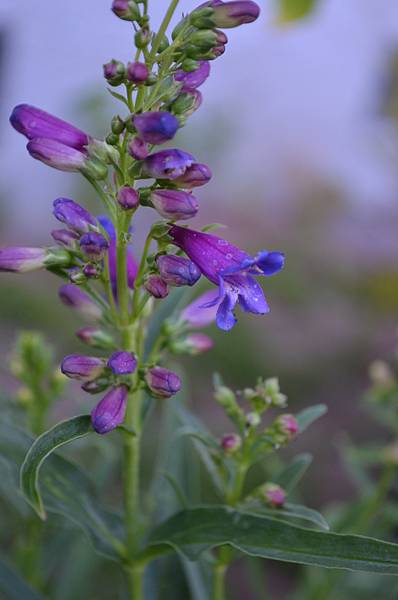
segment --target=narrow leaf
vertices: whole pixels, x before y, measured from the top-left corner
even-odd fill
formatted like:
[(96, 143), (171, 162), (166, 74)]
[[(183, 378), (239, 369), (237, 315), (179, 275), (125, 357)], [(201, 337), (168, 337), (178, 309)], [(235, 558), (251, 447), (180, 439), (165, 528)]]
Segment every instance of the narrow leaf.
[(285, 489), (289, 494), (295, 488), (311, 464), (313, 459), (312, 455), (308, 453), (304, 453), (295, 457), (291, 463), (275, 478), (275, 482)]
[(32, 588), (30, 586), (23, 578), (4, 562), (0, 560), (0, 597), (6, 600), (44, 600), (42, 596)]
[(56, 449), (69, 442), (84, 436), (93, 431), (89, 415), (82, 415), (59, 423), (49, 430), (37, 438), (29, 450), (21, 467), (21, 489), (27, 500), (37, 513), (43, 519), (47, 518), (40, 492), (38, 479), (40, 469), (45, 459)]
[(278, 22), (284, 23), (302, 19), (309, 16), (315, 7), (317, 0), (279, 0), (279, 11)]
[(153, 531), (149, 539), (149, 546), (144, 553), (152, 556), (172, 550), (177, 550), (192, 560), (196, 559), (204, 550), (226, 544), (231, 545), (246, 554), (271, 559), (323, 567), (373, 572), (398, 575), (398, 545), (363, 536), (338, 534), (317, 531), (296, 526), (283, 521), (234, 510), (228, 507), (208, 507), (204, 506), (181, 512), (173, 516)]
[(297, 414), (296, 417), (299, 425), (299, 429), (300, 433), (301, 433), (311, 425), (315, 421), (319, 418), (326, 414), (327, 410), (327, 406), (324, 404), (318, 404), (305, 409)]
[(129, 108), (128, 102), (124, 96), (108, 88), (107, 89), (108, 91), (113, 97), (122, 102)]

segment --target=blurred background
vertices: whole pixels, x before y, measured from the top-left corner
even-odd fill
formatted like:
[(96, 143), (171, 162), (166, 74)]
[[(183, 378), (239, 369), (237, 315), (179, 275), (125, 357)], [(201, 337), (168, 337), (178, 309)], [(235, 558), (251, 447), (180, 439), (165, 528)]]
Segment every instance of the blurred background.
[[(280, 24), (275, 2), (262, 2), (262, 15), (255, 25), (230, 30), (226, 54), (212, 64), (212, 75), (203, 86), (204, 102), (174, 143), (212, 166), (214, 177), (210, 184), (197, 191), (202, 207), (194, 226), (217, 222), (227, 225), (221, 234), (252, 253), (264, 248), (286, 252), (286, 270), (264, 284), (272, 312), (263, 318), (239, 314), (239, 325), (230, 333), (210, 331), (217, 343), (207, 355), (184, 361), (185, 378), (193, 382), (190, 402), (201, 418), (221, 434), (225, 426), (221, 411), (211, 400), (211, 375), (217, 369), (232, 388), (251, 385), (258, 375), (278, 376), (292, 412), (312, 403), (325, 402), (330, 413), (288, 451), (309, 450), (316, 458), (303, 487), (304, 500), (314, 508), (355, 497), (356, 492), (340, 460), (337, 444), (346, 431), (354, 441), (383, 439), (385, 433), (369, 419), (359, 403), (368, 385), (368, 366), (375, 358), (388, 358), (395, 349), (398, 305), (398, 7), (396, 0), (320, 0), (308, 19)], [(122, 108), (105, 90), (101, 65), (112, 58), (128, 61), (132, 58), (131, 28), (110, 15), (109, 0), (62, 3), (45, 0), (0, 0), (0, 153), (2, 164), (0, 184), (0, 232), (2, 245), (47, 245), (55, 224), (51, 207), (56, 196), (70, 197), (101, 211), (88, 187), (78, 177), (51, 170), (28, 156), (23, 139), (7, 123), (13, 106), (24, 101), (36, 105), (73, 123), (99, 137), (109, 130), (110, 118)], [(0, 354), (6, 359), (19, 328), (42, 329), (55, 346), (58, 357), (81, 348), (73, 333), (82, 323), (57, 301), (57, 282), (46, 273), (22, 277), (2, 275), (0, 301)], [(54, 419), (86, 411), (88, 400), (75, 387), (58, 403)], [(11, 391), (15, 386), (3, 357), (1, 364), (1, 387)], [(136, 226), (137, 255), (142, 241), (139, 226), (154, 218), (149, 208)], [(150, 2), (156, 19), (164, 12), (163, 2)], [(195, 8), (197, 1), (182, 0), (180, 11)]]

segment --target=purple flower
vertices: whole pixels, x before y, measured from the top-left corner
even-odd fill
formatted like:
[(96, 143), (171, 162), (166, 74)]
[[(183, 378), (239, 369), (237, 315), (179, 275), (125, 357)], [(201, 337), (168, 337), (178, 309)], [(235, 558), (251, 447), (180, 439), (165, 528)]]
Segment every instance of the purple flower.
[(211, 0), (201, 5), (199, 8), (210, 7), (213, 9), (213, 13), (210, 18), (214, 26), (224, 28), (231, 28), (255, 21), (258, 17), (260, 13), (260, 8), (256, 3), (250, 0), (237, 0), (223, 3), (221, 0)]
[(146, 142), (138, 137), (134, 137), (131, 141), (128, 146), (128, 150), (131, 156), (137, 160), (143, 160), (148, 156), (149, 152), (148, 146)]
[(162, 398), (168, 398), (176, 394), (181, 388), (181, 380), (177, 374), (164, 368), (156, 366), (148, 370), (145, 378), (149, 389), (154, 397), (161, 399)]
[(79, 235), (73, 231), (70, 231), (66, 229), (59, 229), (51, 231), (51, 235), (55, 241), (59, 244), (63, 246), (69, 247), (73, 247), (75, 243), (79, 238)]
[(167, 283), (158, 275), (150, 275), (144, 283), (144, 287), (148, 293), (152, 295), (153, 297), (158, 299), (162, 299), (168, 296), (169, 291)]
[(134, 116), (134, 125), (141, 139), (151, 144), (161, 144), (172, 139), (175, 135), (179, 127), (179, 123), (174, 115), (166, 111), (160, 111), (156, 112), (147, 112)]
[(207, 165), (199, 163), (194, 163), (189, 167), (187, 168), (184, 174), (174, 179), (173, 183), (186, 189), (190, 189), (204, 185), (211, 179), (212, 173), (210, 169)]
[(101, 260), (104, 256), (109, 247), (109, 243), (101, 233), (90, 231), (92, 232), (85, 233), (80, 239), (79, 244), (82, 251), (89, 259), (94, 260)]
[(216, 316), (218, 305), (214, 301), (218, 299), (217, 291), (211, 290), (202, 294), (187, 306), (181, 313), (180, 319), (188, 324), (190, 327), (199, 328), (208, 326), (216, 320)]
[(193, 90), (201, 86), (205, 82), (208, 77), (210, 73), (210, 63), (207, 61), (200, 61), (199, 66), (195, 71), (187, 73), (182, 70), (177, 71), (174, 76), (176, 81), (182, 82), (182, 86), (181, 91)]
[(22, 247), (8, 247), (0, 249), (0, 272), (9, 272), (22, 273), (36, 270), (44, 268), (47, 254), (46, 250), (42, 248)]
[(117, 199), (119, 206), (124, 210), (132, 210), (136, 208), (139, 204), (139, 197), (138, 193), (135, 189), (128, 186), (123, 186), (118, 190)]
[(52, 167), (62, 171), (71, 172), (78, 172), (85, 168), (86, 160), (86, 154), (72, 147), (66, 145), (56, 140), (45, 138), (35, 138), (27, 144), (27, 150), (32, 157)]
[(172, 255), (162, 255), (157, 258), (156, 262), (161, 278), (167, 283), (177, 287), (186, 285), (193, 286), (198, 280), (201, 274), (199, 268), (191, 261), (183, 257)]
[(143, 162), (142, 167), (142, 174), (145, 176), (157, 179), (169, 179), (173, 180), (184, 175), (186, 171), (195, 161), (194, 157), (190, 154), (177, 149), (166, 149), (149, 155)]
[(145, 82), (148, 78), (149, 72), (148, 68), (145, 63), (139, 62), (134, 62), (132, 63), (128, 63), (127, 70), (127, 76), (128, 80), (134, 83), (139, 84)]
[(70, 378), (80, 380), (89, 380), (94, 379), (100, 375), (104, 369), (106, 362), (106, 360), (96, 357), (74, 354), (70, 354), (64, 358), (61, 365), (61, 370), (63, 374)]
[(171, 220), (185, 220), (194, 217), (197, 213), (199, 208), (199, 204), (196, 198), (191, 194), (180, 190), (156, 189), (151, 193), (150, 200), (153, 206), (162, 217)]
[(115, 375), (125, 375), (133, 373), (136, 369), (137, 365), (137, 360), (134, 354), (126, 351), (119, 351), (113, 353), (109, 359), (107, 365)]
[(208, 305), (219, 303), (216, 319), (218, 327), (228, 331), (236, 324), (234, 309), (237, 301), (243, 311), (258, 314), (266, 314), (269, 310), (262, 289), (252, 275), (261, 275), (270, 276), (283, 269), (284, 259), (283, 253), (262, 251), (253, 257), (221, 238), (208, 234), (173, 225), (169, 233), (175, 245), (182, 249), (197, 266), (203, 275), (213, 283), (219, 286), (219, 297)]
[(82, 315), (96, 319), (102, 318), (102, 310), (92, 301), (90, 297), (77, 286), (72, 284), (65, 284), (59, 288), (59, 297), (64, 304), (73, 308), (80, 312)]
[(91, 419), (93, 427), (97, 433), (102, 434), (107, 433), (123, 423), (125, 416), (127, 406), (128, 388), (126, 385), (119, 385), (119, 386), (112, 388), (95, 407), (91, 414)]
[[(117, 271), (116, 248), (116, 233), (112, 221), (106, 216), (99, 216), (97, 219), (109, 236), (109, 246), (108, 255), (110, 276), (113, 292), (116, 299), (117, 296)], [(138, 266), (134, 258), (131, 247), (128, 245), (127, 254), (127, 274), (128, 286), (133, 290), (135, 280), (138, 270)]]
[(54, 208), (53, 213), (56, 219), (65, 224), (73, 231), (79, 234), (82, 234), (87, 232), (94, 228), (97, 229), (98, 225), (96, 219), (83, 207), (70, 199), (64, 198), (58, 198), (53, 203)]
[(64, 145), (77, 150), (82, 150), (88, 145), (91, 140), (90, 136), (68, 123), (36, 107), (25, 104), (22, 104), (15, 107), (10, 118), (10, 122), (15, 129), (30, 140), (38, 138), (43, 138), (57, 141)]

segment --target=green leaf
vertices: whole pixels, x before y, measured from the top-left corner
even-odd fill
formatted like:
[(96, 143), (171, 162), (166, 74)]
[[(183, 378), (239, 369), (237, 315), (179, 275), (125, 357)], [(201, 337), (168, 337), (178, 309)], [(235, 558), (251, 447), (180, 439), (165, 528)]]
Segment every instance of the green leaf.
[(226, 228), (228, 227), (224, 224), (220, 223), (212, 223), (205, 226), (200, 230), (203, 232), (208, 232), (220, 229), (221, 228)]
[(315, 421), (319, 418), (326, 414), (327, 410), (327, 406), (324, 404), (318, 404), (305, 409), (297, 414), (296, 417), (299, 427), (300, 434), (311, 425)]
[(282, 507), (273, 509), (262, 506), (258, 503), (253, 510), (249, 507), (245, 508), (253, 512), (262, 515), (270, 516), (276, 519), (286, 519), (293, 518), (308, 521), (327, 531), (329, 530), (329, 525), (323, 516), (318, 511), (298, 504), (287, 503)]
[(174, 550), (179, 551), (192, 560), (196, 559), (204, 550), (226, 544), (231, 545), (245, 554), (289, 562), (333, 568), (384, 573), (398, 575), (398, 545), (363, 536), (335, 534), (306, 529), (279, 520), (247, 513), (220, 506), (212, 507), (203, 506), (180, 512), (169, 519), (154, 530), (149, 539), (149, 546), (143, 554), (150, 556)]
[(82, 415), (59, 423), (49, 430), (37, 438), (29, 450), (21, 467), (21, 489), (27, 500), (39, 516), (44, 520), (46, 515), (40, 492), (38, 478), (41, 466), (45, 459), (56, 449), (69, 442), (84, 436), (93, 431), (91, 423), (91, 419), (89, 415)]
[(304, 453), (295, 457), (292, 461), (279, 475), (274, 478), (275, 482), (285, 489), (287, 493), (290, 493), (297, 485), (311, 464), (313, 459), (312, 455), (308, 453)]
[(317, 0), (279, 0), (279, 8), (278, 21), (284, 23), (293, 21), (308, 17), (315, 7)]
[(122, 95), (114, 91), (109, 88), (107, 88), (108, 91), (113, 97), (122, 102), (129, 108), (128, 102), (126, 98)]
[(44, 600), (40, 594), (31, 588), (29, 584), (17, 573), (9, 566), (4, 562), (0, 560), (0, 597), (6, 600)]

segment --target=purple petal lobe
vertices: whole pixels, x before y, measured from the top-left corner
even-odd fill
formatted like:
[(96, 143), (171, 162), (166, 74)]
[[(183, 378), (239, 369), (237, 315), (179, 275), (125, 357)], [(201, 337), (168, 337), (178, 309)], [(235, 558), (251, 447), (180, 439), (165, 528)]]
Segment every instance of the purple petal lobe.
[(134, 354), (124, 351), (119, 351), (113, 353), (109, 359), (107, 365), (112, 371), (116, 375), (124, 375), (133, 373), (136, 369), (137, 365), (137, 360)]

